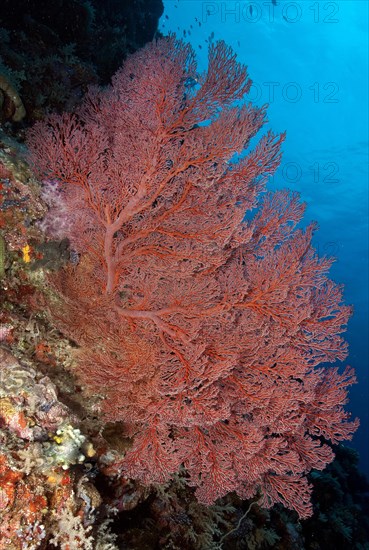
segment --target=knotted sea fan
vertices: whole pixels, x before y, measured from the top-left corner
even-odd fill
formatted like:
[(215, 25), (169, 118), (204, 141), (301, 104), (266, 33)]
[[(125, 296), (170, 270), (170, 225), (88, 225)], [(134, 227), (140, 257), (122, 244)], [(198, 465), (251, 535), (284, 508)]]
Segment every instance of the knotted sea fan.
[[(263, 125), (266, 110), (241, 101), (251, 86), (245, 69), (222, 41), (210, 47), (208, 72), (198, 76), (193, 50), (171, 36), (153, 43), (129, 58), (106, 91), (91, 90), (77, 114), (54, 115), (30, 130), (28, 143), (35, 167), (42, 176), (59, 180), (69, 239), (80, 256), (80, 265), (66, 268), (53, 278), (61, 300), (54, 317), (62, 329), (80, 344), (78, 371), (89, 391), (104, 394), (104, 414), (107, 421), (124, 421), (133, 445), (120, 462), (123, 473), (147, 483), (165, 481), (183, 465), (200, 501), (209, 503), (233, 490), (246, 499), (260, 490), (264, 507), (280, 502), (305, 517), (311, 513), (310, 490), (305, 475), (312, 468), (322, 469), (334, 457), (330, 447), (321, 442), (321, 435), (335, 443), (350, 437), (358, 422), (349, 423), (344, 407), (347, 386), (353, 382), (353, 372), (318, 366), (346, 358), (346, 345), (341, 336), (351, 310), (342, 304), (342, 290), (325, 276), (332, 261), (318, 258), (311, 246), (312, 224), (304, 231), (295, 228), (305, 211), (296, 194), (285, 191), (260, 196), (266, 182), (280, 162), (280, 147), (284, 137), (266, 133), (251, 149), (250, 142)], [(257, 209), (245, 222), (245, 212)], [(248, 148), (248, 154), (234, 158)]]

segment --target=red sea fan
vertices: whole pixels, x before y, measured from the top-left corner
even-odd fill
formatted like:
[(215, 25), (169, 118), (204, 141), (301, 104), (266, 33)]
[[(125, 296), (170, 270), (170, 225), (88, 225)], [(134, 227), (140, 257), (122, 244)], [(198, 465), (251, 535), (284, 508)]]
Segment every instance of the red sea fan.
[[(77, 114), (54, 115), (31, 128), (27, 141), (36, 170), (44, 177), (59, 180), (69, 239), (80, 256), (80, 265), (63, 269), (53, 280), (61, 300), (52, 313), (59, 326), (80, 344), (78, 372), (91, 392), (104, 393), (104, 414), (107, 421), (124, 421), (133, 444), (121, 461), (122, 472), (146, 483), (165, 481), (184, 464), (199, 499), (207, 504), (233, 490), (245, 498), (261, 492), (264, 507), (280, 502), (305, 517), (311, 513), (310, 490), (305, 475), (312, 467), (321, 469), (334, 458), (331, 449), (321, 441), (321, 436), (334, 442), (349, 438), (357, 426), (343, 409), (348, 385), (354, 381), (354, 373), (317, 365), (346, 358), (346, 345), (341, 336), (351, 311), (342, 302), (341, 289), (326, 277), (331, 261), (318, 258), (310, 244), (314, 226), (296, 230), (305, 210), (295, 193), (282, 191), (259, 198), (265, 184), (280, 162), (280, 148), (285, 136), (264, 135), (251, 150), (250, 142), (263, 125), (265, 109), (240, 102), (251, 86), (245, 69), (222, 41), (210, 47), (208, 71), (199, 76), (192, 49), (171, 37), (153, 43), (128, 59), (108, 90), (91, 90)], [(255, 215), (244, 222), (245, 212), (257, 208)]]

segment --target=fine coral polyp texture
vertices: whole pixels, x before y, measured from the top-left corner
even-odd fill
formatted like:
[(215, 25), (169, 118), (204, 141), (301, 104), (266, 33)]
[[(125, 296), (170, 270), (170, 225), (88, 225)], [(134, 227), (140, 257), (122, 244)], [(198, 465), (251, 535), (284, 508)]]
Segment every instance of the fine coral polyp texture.
[(342, 289), (326, 277), (332, 260), (318, 257), (310, 244), (315, 225), (296, 229), (305, 211), (296, 194), (285, 190), (263, 194), (265, 184), (280, 162), (280, 148), (285, 136), (267, 133), (250, 144), (265, 122), (265, 110), (242, 101), (251, 86), (245, 67), (238, 63), (232, 50), (222, 42), (210, 46), (207, 73), (198, 74), (193, 50), (172, 36), (152, 43), (128, 59), (107, 90), (91, 89), (78, 113), (51, 116), (33, 127), (27, 138), (32, 160), (40, 176), (59, 183), (50, 208), (48, 226), (51, 237), (53, 213), (64, 211), (65, 233), (80, 259), (50, 278), (59, 300), (51, 306), (52, 317), (61, 330), (79, 344), (78, 373), (90, 392), (104, 394), (103, 412), (107, 421), (122, 421), (133, 444), (119, 464), (123, 474), (147, 482), (164, 482), (183, 465), (200, 502), (209, 503), (233, 490), (246, 499), (258, 493), (262, 505), (268, 507), (280, 502), (303, 517), (311, 515), (310, 488), (305, 476), (313, 468), (323, 469), (334, 457), (323, 437), (335, 443), (350, 438), (357, 425), (344, 410), (348, 385), (354, 381), (353, 371), (318, 365), (346, 359), (347, 347), (341, 336), (351, 312), (342, 302)]

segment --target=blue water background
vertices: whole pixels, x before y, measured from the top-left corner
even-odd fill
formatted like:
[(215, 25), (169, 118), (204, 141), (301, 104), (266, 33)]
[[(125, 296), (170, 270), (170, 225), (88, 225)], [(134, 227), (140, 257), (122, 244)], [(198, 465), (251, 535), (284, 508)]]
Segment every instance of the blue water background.
[(369, 476), (369, 460), (368, 301), (368, 4), (365, 0), (305, 1), (292, 2), (285, 0), (258, 0), (253, 2), (180, 0), (166, 0), (160, 30), (165, 34), (170, 31), (191, 42), (198, 55), (200, 69), (206, 67), (208, 42), (224, 39), (237, 52), (239, 60), (246, 64), (254, 84), (249, 96), (259, 105), (269, 103), (268, 126), (276, 132), (287, 131), (282, 163), (268, 188), (288, 188), (299, 191), (307, 206), (305, 221), (317, 220), (320, 229), (314, 238), (314, 245), (320, 253), (338, 258), (330, 271), (331, 278), (345, 286), (344, 294), (346, 303), (354, 305), (354, 314), (350, 321), (346, 335), (350, 348), (349, 358), (343, 363), (355, 367), (359, 383), (351, 388), (348, 409), (362, 421), (351, 445), (360, 452), (360, 466)]

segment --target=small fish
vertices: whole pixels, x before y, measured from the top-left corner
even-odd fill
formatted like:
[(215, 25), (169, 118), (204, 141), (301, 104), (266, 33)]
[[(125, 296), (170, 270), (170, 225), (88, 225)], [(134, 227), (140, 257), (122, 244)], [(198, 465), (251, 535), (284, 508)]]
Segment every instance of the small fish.
[(197, 78), (189, 77), (185, 80), (184, 85), (187, 87), (191, 87), (195, 86), (198, 82)]

